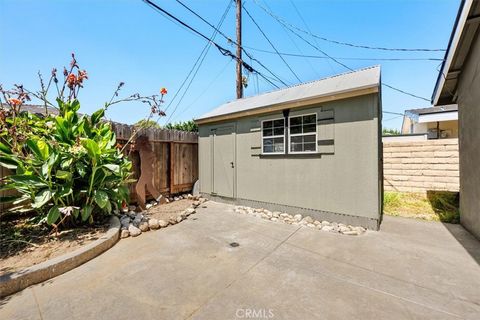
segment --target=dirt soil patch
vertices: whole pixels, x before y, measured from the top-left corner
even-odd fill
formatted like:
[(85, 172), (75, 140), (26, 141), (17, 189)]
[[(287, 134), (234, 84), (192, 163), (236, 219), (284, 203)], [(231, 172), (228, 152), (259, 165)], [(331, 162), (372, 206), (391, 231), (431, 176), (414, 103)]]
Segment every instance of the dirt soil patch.
[(147, 210), (148, 216), (154, 218), (163, 220), (168, 221), (170, 217), (176, 218), (181, 213), (185, 210), (190, 207), (194, 200), (187, 199), (184, 199), (176, 201), (155, 206)]
[(60, 231), (57, 235), (51, 234), (51, 227), (35, 225), (29, 222), (29, 217), (23, 217), (15, 220), (0, 221), (0, 275), (15, 272), (73, 251), (98, 239), (104, 235), (108, 230), (108, 222), (86, 227), (81, 227)]

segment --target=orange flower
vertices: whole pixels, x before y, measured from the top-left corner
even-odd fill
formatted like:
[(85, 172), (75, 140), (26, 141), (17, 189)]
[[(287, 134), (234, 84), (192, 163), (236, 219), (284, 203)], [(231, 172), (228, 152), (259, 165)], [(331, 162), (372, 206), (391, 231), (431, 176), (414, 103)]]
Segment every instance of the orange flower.
[(70, 88), (71, 88), (75, 85), (77, 80), (76, 76), (72, 73), (70, 73), (67, 77), (67, 83)]
[(10, 104), (14, 107), (17, 107), (21, 105), (22, 103), (22, 101), (20, 99), (12, 98), (8, 100)]
[(160, 92), (162, 95), (166, 95), (167, 93), (167, 89), (163, 87), (164, 88), (161, 88)]
[(84, 79), (88, 79), (88, 75), (86, 71), (87, 70), (79, 70), (78, 73), (78, 82), (81, 83), (82, 83)]

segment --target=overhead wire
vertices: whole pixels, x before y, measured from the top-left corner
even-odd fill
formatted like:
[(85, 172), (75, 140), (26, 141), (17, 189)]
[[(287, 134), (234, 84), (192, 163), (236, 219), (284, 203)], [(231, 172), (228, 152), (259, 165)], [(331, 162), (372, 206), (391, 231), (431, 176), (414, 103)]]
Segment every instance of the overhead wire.
[(256, 21), (247, 9), (243, 6), (242, 6), (244, 11), (254, 24), (273, 49), (274, 49), (276, 53), (281, 59), (287, 67), (299, 82), (303, 82), (302, 81), (284, 58), (279, 52), (275, 46)]
[[(179, 101), (177, 103), (174, 109), (169, 116), (168, 120), (165, 122), (168, 123), (175, 113), (178, 107), (183, 100), (199, 70), (202, 64), (206, 57), (211, 46), (209, 41), (203, 49), (200, 55), (197, 59), (194, 65), (185, 79), (181, 86), (181, 87), (174, 97), (175, 98), (182, 88), (186, 81), (192, 73), (196, 67), (196, 70), (192, 77)], [(218, 29), (222, 25), (231, 7), (231, 3), (229, 3), (221, 17), (217, 27)], [(214, 40), (217, 34), (217, 31), (214, 31), (210, 37), (210, 41)]]
[(224, 48), (217, 43), (211, 40), (206, 36), (197, 30), (181, 20), (170, 13), (153, 2), (149, 0), (141, 0), (145, 3), (151, 7), (158, 12), (184, 27), (195, 34), (206, 40), (215, 46), (219, 50), (222, 55), (227, 56), (235, 60), (240, 62), (244, 68), (250, 72), (253, 72), (257, 74), (261, 77), (266, 81), (276, 88), (280, 88), (262, 73), (251, 66), (227, 49)]
[[(445, 52), (447, 49), (436, 48), (432, 49), (428, 48), (393, 48), (374, 46), (362, 45), (341, 41), (336, 40), (320, 36), (313, 33), (308, 30), (303, 29), (291, 24), (279, 16), (276, 15), (272, 12), (270, 15), (276, 19), (282, 20), (284, 23), (297, 30), (308, 35), (321, 40), (339, 45), (372, 50), (390, 51), (413, 52)], [(253, 0), (257, 5), (262, 6), (257, 0)]]
[[(337, 59), (331, 56), (317, 46), (313, 44), (295, 31), (291, 26), (282, 19), (266, 8), (256, 0), (253, 0), (262, 10), (272, 17), (279, 23), (286, 27), (294, 34), (309, 45), (339, 65), (340, 65), (350, 71), (355, 71), (354, 69), (345, 64), (341, 62)], [(382, 83), (382, 85), (389, 88), (393, 90), (412, 97), (426, 101), (430, 101), (430, 99), (417, 95), (395, 87), (386, 83)]]

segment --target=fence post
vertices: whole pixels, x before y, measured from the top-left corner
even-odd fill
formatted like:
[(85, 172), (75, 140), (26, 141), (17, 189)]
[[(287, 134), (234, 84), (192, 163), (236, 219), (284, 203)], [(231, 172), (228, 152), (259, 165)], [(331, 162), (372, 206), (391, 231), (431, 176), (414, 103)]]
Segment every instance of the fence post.
[(169, 142), (170, 150), (169, 164), (170, 182), (170, 187), (169, 185), (170, 190), (170, 194), (173, 194), (174, 192), (174, 146), (175, 148), (174, 142)]

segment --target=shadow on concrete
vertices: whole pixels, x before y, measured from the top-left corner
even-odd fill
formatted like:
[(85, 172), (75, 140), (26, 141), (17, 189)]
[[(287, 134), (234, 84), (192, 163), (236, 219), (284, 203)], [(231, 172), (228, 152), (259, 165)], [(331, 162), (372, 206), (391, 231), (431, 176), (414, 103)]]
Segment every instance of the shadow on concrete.
[(459, 224), (443, 223), (444, 226), (450, 233), (464, 248), (476, 262), (480, 265), (480, 241), (477, 239), (468, 231)]
[(450, 233), (464, 248), (476, 262), (480, 265), (480, 241), (473, 236), (472, 234), (459, 224), (460, 220), (459, 201), (459, 192), (431, 191), (427, 191), (427, 198), (434, 209), (443, 225)]

